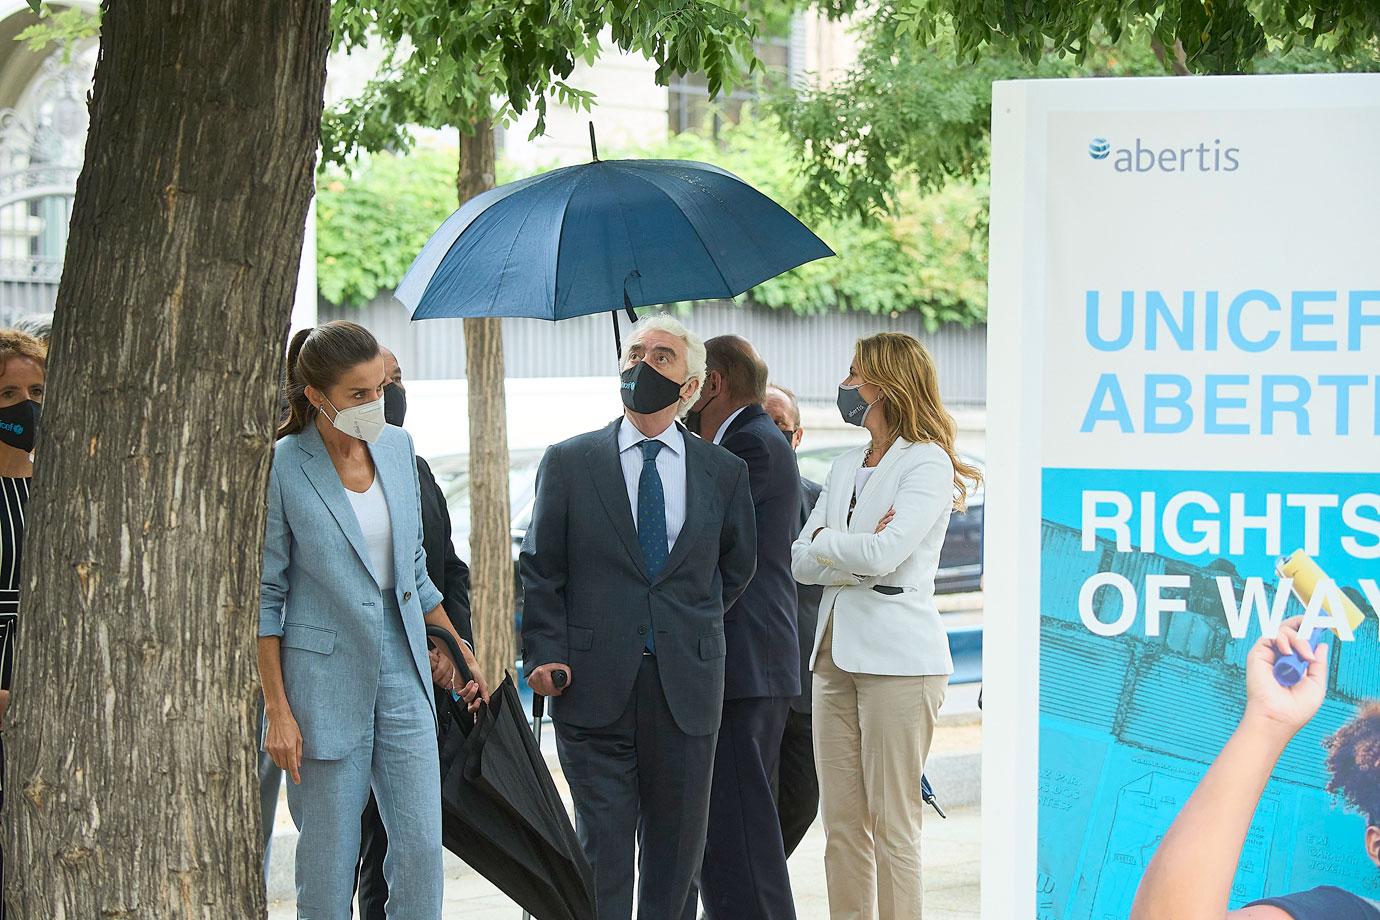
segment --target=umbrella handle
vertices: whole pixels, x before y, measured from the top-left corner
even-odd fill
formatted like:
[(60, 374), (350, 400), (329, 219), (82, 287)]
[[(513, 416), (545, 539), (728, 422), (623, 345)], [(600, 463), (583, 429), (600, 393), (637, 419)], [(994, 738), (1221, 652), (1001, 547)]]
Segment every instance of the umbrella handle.
[(459, 647), (453, 635), (443, 627), (433, 626), (426, 626), (426, 637), (440, 640), (447, 648), (450, 653), (464, 683), (469, 684), (473, 679), (473, 675), (466, 663)]

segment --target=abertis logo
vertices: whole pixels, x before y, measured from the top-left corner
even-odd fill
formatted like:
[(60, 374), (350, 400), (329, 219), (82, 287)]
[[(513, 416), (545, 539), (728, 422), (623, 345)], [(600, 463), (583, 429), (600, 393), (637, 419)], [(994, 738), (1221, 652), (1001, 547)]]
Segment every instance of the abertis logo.
[(1088, 146), (1089, 156), (1096, 161), (1111, 159), (1114, 170), (1121, 173), (1206, 173), (1233, 172), (1240, 168), (1240, 147), (1224, 146), (1221, 139), (1213, 139), (1210, 144), (1205, 141), (1187, 146), (1158, 146), (1136, 137), (1131, 147), (1114, 147), (1106, 137), (1093, 137)]

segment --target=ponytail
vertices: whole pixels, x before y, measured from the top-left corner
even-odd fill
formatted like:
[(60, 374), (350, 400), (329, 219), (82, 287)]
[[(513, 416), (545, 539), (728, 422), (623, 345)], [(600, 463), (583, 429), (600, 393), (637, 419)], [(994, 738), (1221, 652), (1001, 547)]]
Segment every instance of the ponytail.
[(288, 351), (283, 391), (284, 399), (287, 405), (287, 415), (278, 428), (276, 437), (280, 439), (286, 435), (300, 433), (312, 420), (317, 411), (304, 394), (306, 385), (302, 380), (298, 365), (299, 358), (304, 344), (314, 329), (303, 329), (295, 333), (291, 340)]
[(337, 320), (312, 328), (298, 331), (291, 340), (287, 356), (283, 396), (288, 412), (277, 431), (277, 439), (302, 432), (314, 421), (317, 411), (305, 394), (306, 387), (312, 386), (321, 391), (332, 385), (350, 368), (378, 357), (380, 350), (377, 340), (366, 328), (353, 323)]

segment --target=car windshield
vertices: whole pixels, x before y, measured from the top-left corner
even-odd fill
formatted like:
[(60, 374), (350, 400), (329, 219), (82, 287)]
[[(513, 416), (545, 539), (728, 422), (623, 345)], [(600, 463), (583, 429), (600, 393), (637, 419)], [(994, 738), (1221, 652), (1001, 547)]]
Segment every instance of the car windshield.
[[(445, 497), (451, 520), (453, 541), (466, 542), (470, 531), (470, 479), (467, 454), (442, 457), (432, 463), (433, 473)], [(524, 451), (510, 451), (509, 494), (510, 507), (515, 516), (524, 515), (531, 504), (534, 493), (536, 473), (542, 455), (540, 451)]]

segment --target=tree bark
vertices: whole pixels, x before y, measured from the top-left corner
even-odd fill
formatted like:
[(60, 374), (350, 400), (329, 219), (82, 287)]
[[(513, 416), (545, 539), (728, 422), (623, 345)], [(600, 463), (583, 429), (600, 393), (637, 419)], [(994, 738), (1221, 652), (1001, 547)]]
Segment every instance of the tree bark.
[[(515, 661), (514, 580), (511, 541), (504, 360), (501, 320), (496, 318), (464, 319), (470, 448), (469, 460), (471, 500), (471, 605), (477, 657), (483, 671), (495, 685)], [(485, 119), (472, 126), (472, 134), (461, 133), (457, 192), (461, 203), (495, 186), (495, 153), (492, 123)]]
[(4, 815), (9, 903), (16, 917), (50, 920), (263, 917), (265, 912), (255, 763), (257, 676), (255, 646), (266, 484), (282, 359), (313, 182), (329, 39), (329, 0), (242, 3), (225, 0), (106, 2), (84, 168), (78, 183), (59, 298), (27, 536)]

